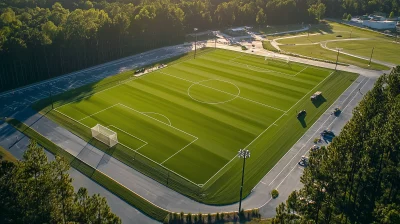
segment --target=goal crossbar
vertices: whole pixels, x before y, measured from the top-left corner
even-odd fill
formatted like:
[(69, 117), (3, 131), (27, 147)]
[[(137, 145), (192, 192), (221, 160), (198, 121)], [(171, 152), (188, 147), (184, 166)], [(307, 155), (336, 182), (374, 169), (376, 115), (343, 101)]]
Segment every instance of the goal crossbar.
[(106, 127), (102, 125), (98, 124), (97, 125), (91, 128), (92, 136), (94, 138), (102, 142), (110, 147), (112, 147), (119, 143), (118, 142), (117, 133)]

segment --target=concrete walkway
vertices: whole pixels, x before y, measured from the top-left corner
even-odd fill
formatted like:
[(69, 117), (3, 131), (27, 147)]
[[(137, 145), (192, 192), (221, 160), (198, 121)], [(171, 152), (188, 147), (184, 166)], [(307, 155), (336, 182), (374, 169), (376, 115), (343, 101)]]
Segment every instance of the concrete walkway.
[[(190, 199), (147, 177), (97, 149), (55, 123), (31, 110), (27, 102), (22, 105), (15, 103), (11, 106), (3, 103), (18, 100), (23, 101), (34, 93), (34, 97), (40, 94), (46, 96), (44, 88), (39, 85), (0, 96), (9, 101), (0, 101), (7, 110), (1, 113), (13, 116), (24, 122), (72, 154), (111, 177), (126, 187), (132, 190), (156, 205), (175, 212), (182, 211), (196, 213), (200, 212), (205, 213), (237, 210), (238, 204), (224, 206), (214, 206), (202, 204)], [(363, 97), (355, 90), (360, 89), (365, 92), (372, 88), (374, 81), (382, 72), (363, 69), (353, 66), (338, 66), (338, 69), (362, 74), (340, 97), (320, 118), (317, 122), (312, 125), (306, 133), (288, 152), (260, 182), (243, 202), (244, 209), (259, 208), (264, 217), (272, 217), (275, 213), (275, 206), (286, 199), (290, 192), (301, 187), (299, 180), (303, 169), (296, 164), (301, 156), (305, 154), (312, 143), (313, 138), (322, 130), (331, 127), (336, 134), (351, 117), (351, 111)], [(136, 56), (127, 60), (111, 62), (99, 68), (95, 68), (78, 72), (68, 77), (68, 83), (62, 78), (52, 81), (52, 86), (62, 89), (71, 83), (82, 82), (87, 78), (99, 73), (99, 71), (108, 71), (111, 76), (125, 67), (134, 68), (145, 63), (149, 63), (149, 60), (158, 60), (187, 51), (181, 46), (174, 46), (167, 49), (153, 50), (151, 54), (143, 54), (142, 57)], [(292, 61), (328, 68), (335, 67), (332, 64), (291, 57)], [(268, 193), (274, 188), (278, 188), (280, 192), (280, 197), (272, 201)], [(334, 107), (344, 108), (340, 118), (336, 118), (330, 115)], [(218, 47), (236, 50), (240, 48), (217, 44)], [(7, 134), (3, 134), (0, 139), (13, 139)], [(266, 52), (259, 49), (255, 54), (262, 55)], [(127, 206), (122, 204), (116, 208), (122, 210)], [(129, 217), (136, 214), (124, 214)]]

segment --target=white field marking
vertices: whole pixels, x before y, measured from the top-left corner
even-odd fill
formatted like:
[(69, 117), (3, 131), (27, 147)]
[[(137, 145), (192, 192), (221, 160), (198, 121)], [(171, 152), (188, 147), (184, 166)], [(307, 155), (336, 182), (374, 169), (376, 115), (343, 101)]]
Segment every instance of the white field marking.
[[(307, 96), (316, 88), (329, 77), (334, 73), (334, 71), (329, 74), (331, 75), (329, 75), (319, 83), (312, 89), (307, 93), (298, 101), (290, 108), (281, 116), (276, 120), (269, 126), (249, 144), (245, 147), (245, 149), (248, 147), (257, 139), (264, 133), (279, 120), (284, 116), (286, 115), (288, 111), (289, 111), (300, 102), (303, 98)], [(218, 173), (228, 164), (227, 164), (223, 167), (215, 174), (208, 180), (207, 181), (204, 185), (209, 181)], [(275, 165), (266, 175), (273, 170), (273, 168), (280, 162), (278, 161)], [(228, 162), (229, 164), (235, 157), (236, 159), (236, 155)], [(260, 182), (253, 188), (254, 190), (258, 185)], [(289, 149), (284, 156), (282, 158), (290, 151)], [(305, 135), (304, 133), (303, 137)]]
[(113, 105), (99, 111), (85, 117), (77, 121), (81, 121), (93, 116), (104, 111), (116, 106), (117, 105), (118, 105), (118, 103)]
[[(294, 168), (298, 167), (296, 164), (286, 176), (279, 184), (276, 188), (277, 190), (280, 186), (289, 175), (294, 169)], [(264, 206), (271, 201), (272, 198), (269, 199), (269, 200), (264, 203), (264, 204), (257, 208), (260, 208)], [(268, 174), (279, 162), (278, 163), (264, 176), (268, 175)], [(351, 85), (343, 92), (345, 92), (353, 85)], [(252, 189), (252, 191), (256, 188), (258, 184)], [(349, 105), (351, 101), (353, 100), (355, 96), (354, 96), (352, 100), (351, 100), (348, 105)], [(332, 104), (333, 105), (334, 105), (338, 99)], [(262, 183), (265, 184), (265, 183), (261, 181), (258, 183)], [(365, 80), (365, 78), (360, 82), (360, 83)], [(300, 167), (299, 168), (304, 170), (304, 168)], [(305, 134), (300, 138), (301, 139)], [(349, 97), (351, 94), (350, 92)], [(351, 91), (354, 92), (354, 91), (355, 90)], [(345, 109), (347, 107), (346, 105)], [(316, 120), (315, 124), (317, 122)], [(288, 153), (290, 151), (289, 149)], [(344, 100), (345, 101), (347, 98)], [(331, 125), (333, 122), (330, 124)], [(328, 109), (329, 111), (329, 108)]]
[[(135, 152), (137, 153), (149, 160), (165, 169), (169, 172), (171, 172), (180, 177), (197, 186), (199, 186), (199, 184), (195, 183), (187, 178), (166, 167), (159, 163), (144, 155), (137, 151)], [(73, 118), (72, 118), (57, 110), (57, 108), (56, 107), (55, 111), (61, 114), (78, 123), (81, 124), (89, 129), (91, 129), (91, 128), (84, 124), (78, 121)], [(119, 143), (120, 144), (133, 151), (134, 151), (133, 149), (123, 144)], [(144, 115), (153, 119), (155, 119), (147, 115)], [(175, 128), (176, 127), (170, 126), (178, 130), (180, 129)], [(185, 133), (192, 136), (192, 135), (188, 133), (184, 132)], [(158, 121), (164, 124), (166, 124), (160, 121)], [(125, 106), (126, 105), (120, 104), (121, 105)], [(193, 137), (198, 138), (194, 136), (193, 136)], [(131, 107), (130, 109), (132, 109)], [(156, 118), (155, 120), (157, 120)]]
[(90, 127), (86, 125), (71, 117), (63, 113), (56, 109), (53, 110), (59, 113), (72, 120), (90, 129), (92, 129)]
[[(152, 119), (157, 121), (165, 125), (167, 125), (166, 123), (150, 116), (139, 111), (132, 108), (121, 103), (118, 103), (118, 105), (125, 107), (131, 110), (141, 114)], [(198, 139), (199, 138), (195, 136), (182, 130), (175, 127), (171, 125), (169, 126), (176, 130), (186, 134), (194, 138)]]
[[(228, 92), (211, 87), (195, 82), (194, 82), (190, 80), (179, 77), (163, 72), (159, 71), (159, 73), (173, 77), (179, 79), (189, 82), (193, 84), (195, 84), (211, 89), (233, 96), (237, 96), (234, 94), (232, 94)], [(243, 99), (260, 105), (274, 109), (283, 112), (287, 112), (278, 108), (267, 105), (250, 99), (244, 97), (238, 96), (236, 97), (242, 99)]]
[[(291, 107), (277, 119), (260, 134), (252, 141), (245, 147), (245, 149), (248, 147), (264, 133), (279, 120), (284, 116), (286, 115), (288, 111), (289, 111), (300, 102), (303, 98), (307, 96), (316, 88), (323, 82), (332, 75), (335, 71), (332, 72), (319, 83), (307, 93)], [(235, 158), (236, 158), (236, 154), (228, 163), (219, 170), (209, 179), (203, 184), (206, 185), (208, 181), (209, 181), (216, 175), (227, 165)], [(279, 163), (279, 160), (275, 165), (266, 175)], [(282, 158), (287, 154), (290, 150), (288, 150)], [(256, 188), (259, 183), (258, 184), (252, 189)], [(303, 137), (305, 135), (304, 133)], [(298, 142), (300, 140), (299, 138)]]
[[(114, 86), (112, 86), (103, 90), (97, 92), (93, 94), (87, 96), (83, 98), (80, 98), (72, 101), (66, 104), (60, 106), (55, 109), (60, 108), (77, 101), (80, 100), (82, 100), (93, 96), (101, 93), (108, 90), (119, 86), (132, 81), (148, 76), (146, 75), (147, 76), (132, 77), (125, 80)], [(172, 65), (177, 65), (181, 63), (185, 62), (189, 60), (193, 60), (193, 58), (188, 58), (190, 59), (187, 59)], [(213, 52), (213, 51), (209, 51), (201, 54), (201, 55), (211, 53), (209, 52)], [(160, 69), (157, 70), (152, 72), (154, 72), (159, 71)], [(163, 69), (169, 67), (165, 67), (161, 69)], [(150, 72), (146, 74), (153, 73), (151, 72)], [(69, 90), (69, 87), (68, 88)]]
[(244, 53), (243, 53), (238, 56), (229, 60), (229, 62), (233, 61), (239, 58), (244, 56), (246, 54)]
[[(299, 150), (286, 165), (272, 181), (268, 186), (270, 186), (277, 178), (283, 171), (291, 162), (298, 154), (306, 145), (305, 143)], [(308, 142), (313, 138), (315, 138), (315, 134), (320, 130), (329, 119), (329, 116), (322, 125), (321, 123), (321, 125), (312, 136), (311, 138), (306, 141), (307, 142)], [(355, 88), (344, 101), (346, 101), (357, 88)], [(332, 104), (333, 106), (339, 98)], [(368, 78), (364, 78), (361, 82), (365, 80)], [(324, 113), (330, 109), (329, 107)], [(300, 140), (305, 134), (299, 139)], [(317, 119), (316, 123), (318, 121)], [(364, 84), (363, 87), (365, 84), (364, 82)], [(349, 88), (351, 85), (348, 87)], [(354, 99), (355, 95), (353, 98)], [(336, 119), (335, 117), (334, 119)], [(332, 122), (333, 124), (333, 121)]]
[[(154, 112), (142, 112), (140, 113), (147, 114), (156, 114), (161, 116), (167, 119), (170, 126), (172, 126), (172, 124), (169, 118), (162, 114)], [(164, 121), (163, 123), (165, 123)]]
[[(190, 86), (189, 87), (187, 91), (188, 96), (194, 100), (195, 101), (206, 104), (221, 104), (229, 102), (239, 97), (240, 93), (241, 92), (239, 87), (233, 83), (227, 81), (216, 79), (207, 79), (209, 80), (204, 80), (194, 83)], [(235, 86), (237, 88), (238, 92), (236, 95), (232, 94), (233, 98), (229, 99), (225, 101), (215, 102), (209, 102), (203, 101), (196, 99), (190, 95), (190, 90), (193, 86), (198, 85), (203, 86), (199, 83), (201, 83), (209, 81), (213, 81), (211, 80), (215, 80), (231, 84)]]
[[(112, 127), (119, 130), (132, 137), (139, 140), (144, 143), (143, 145), (133, 151), (137, 151), (141, 148), (147, 145), (149, 143), (145, 141), (125, 131), (113, 125), (109, 125), (109, 126), (106, 127)], [(126, 145), (123, 146), (127, 147)], [(129, 146), (128, 148), (130, 148)]]
[(296, 76), (308, 68), (308, 66), (306, 67), (294, 75), (295, 76)]
[(164, 163), (174, 156), (180, 152), (193, 143), (199, 139), (197, 138), (195, 139), (191, 142), (189, 143), (181, 149), (169, 157), (160, 164), (163, 164)]
[[(293, 75), (292, 75), (285, 73), (273, 70), (268, 69), (255, 66), (251, 65), (249, 65), (247, 64), (229, 60), (229, 61), (227, 62), (232, 63), (238, 64), (243, 66), (247, 66), (248, 69), (253, 71), (260, 72), (265, 72), (276, 73), (288, 76), (295, 76)], [(252, 69), (249, 67), (252, 67), (258, 69), (260, 70), (258, 70)], [(217, 60), (219, 59), (214, 59)], [(220, 59), (219, 61), (221, 61)]]

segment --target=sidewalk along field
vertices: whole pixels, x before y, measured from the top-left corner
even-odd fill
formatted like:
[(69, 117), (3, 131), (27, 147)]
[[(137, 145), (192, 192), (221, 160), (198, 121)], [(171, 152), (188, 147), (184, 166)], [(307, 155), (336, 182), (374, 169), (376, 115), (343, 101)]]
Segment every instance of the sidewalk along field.
[[(322, 48), (319, 44), (314, 45), (280, 45), (279, 47), (284, 51), (293, 53), (305, 56), (323, 59), (333, 61), (331, 62), (336, 62), (337, 56), (337, 52)], [(338, 61), (342, 63), (355, 65), (364, 68), (379, 70), (385, 70), (390, 69), (386, 66), (382, 65), (372, 62), (370, 66), (368, 66), (369, 62), (370, 61), (358, 58), (343, 54), (339, 54)]]
[[(128, 165), (181, 193), (201, 202), (213, 204), (225, 204), (237, 201), (237, 197), (231, 192), (239, 187), (240, 179), (237, 175), (241, 168), (241, 162), (236, 156), (238, 149), (248, 148), (251, 152), (253, 157), (247, 161), (245, 194), (249, 193), (252, 188), (266, 174), (297, 140), (355, 79), (357, 75), (309, 66), (301, 64), (266, 61), (263, 57), (225, 50), (213, 50), (201, 55), (192, 60), (183, 60), (168, 67), (137, 78), (132, 76), (133, 71), (124, 74), (128, 79), (88, 96), (83, 93), (92, 91), (92, 89), (81, 89), (82, 93), (75, 91), (72, 95), (68, 92), (55, 97), (61, 105), (46, 115), (92, 143), (90, 127), (100, 123), (118, 133), (120, 144), (110, 149), (101, 146), (104, 151)], [(309, 97), (316, 90), (323, 91), (326, 101), (317, 106), (310, 102)], [(295, 112), (306, 108), (308, 114), (304, 120), (297, 120)]]

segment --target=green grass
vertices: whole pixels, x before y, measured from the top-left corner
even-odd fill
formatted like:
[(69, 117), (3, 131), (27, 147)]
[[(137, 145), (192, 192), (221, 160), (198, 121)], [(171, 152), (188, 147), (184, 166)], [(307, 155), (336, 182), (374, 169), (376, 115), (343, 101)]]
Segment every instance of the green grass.
[[(305, 56), (317, 58), (331, 61), (335, 62), (337, 57), (337, 53), (323, 48), (318, 44), (316, 45), (284, 45), (278, 46), (284, 51), (302, 55)], [(389, 69), (388, 67), (377, 63), (371, 62), (371, 66), (368, 66), (369, 61), (358, 58), (353, 57), (348, 55), (340, 54), (339, 57), (339, 62), (342, 63), (355, 65), (364, 68), (379, 70), (385, 70)]]
[[(170, 187), (201, 202), (212, 204), (225, 204), (237, 201), (236, 195), (231, 194), (239, 188), (240, 180), (237, 175), (241, 168), (241, 162), (234, 158), (238, 150), (247, 147), (253, 155), (247, 162), (245, 191), (247, 195), (254, 186), (276, 163), (308, 128), (356, 78), (356, 74), (338, 72), (332, 75), (332, 71), (294, 63), (290, 65), (283, 63), (266, 62), (264, 58), (226, 50), (209, 51), (194, 60), (181, 60), (166, 68), (126, 82), (85, 98), (79, 96), (87, 96), (76, 91), (64, 93), (55, 98), (67, 102), (71, 99), (78, 100), (50, 112), (46, 115), (63, 125), (86, 140), (90, 141), (90, 127), (98, 123), (108, 126), (118, 133), (120, 144), (110, 149), (100, 148), (119, 160)], [(317, 107), (310, 102), (308, 94), (318, 90), (322, 90), (327, 101)], [(303, 124), (295, 118), (296, 110), (306, 109), (308, 113)], [(93, 84), (80, 90), (94, 94)], [(177, 173), (190, 181), (180, 182)], [(155, 163), (145, 162), (144, 156), (151, 158)], [(74, 122), (63, 114), (80, 121)], [(236, 97), (240, 89), (240, 97)], [(132, 75), (124, 73), (126, 77)]]
[(168, 212), (162, 209), (155, 206), (144, 199), (118, 183), (111, 179), (107, 176), (96, 170), (72, 155), (49, 140), (34, 130), (23, 123), (17, 120), (12, 118), (8, 118), (7, 122), (21, 132), (31, 139), (35, 140), (43, 147), (50, 152), (55, 155), (60, 156), (67, 160), (70, 164), (70, 166), (76, 169), (96, 182), (111, 192), (139, 210), (153, 218), (159, 221), (163, 221)]
[(12, 154), (2, 147), (0, 145), (0, 157), (1, 157), (0, 161), (5, 160), (3, 161), (16, 162), (18, 161)]
[(279, 51), (272, 45), (270, 41), (263, 41), (262, 44), (263, 44), (263, 48), (270, 51), (277, 52)]
[(391, 42), (383, 40), (361, 40), (359, 41), (354, 41), (332, 42), (326, 44), (330, 48), (343, 48), (343, 51), (351, 54), (363, 56), (369, 58), (371, 54), (373, 46), (374, 48), (373, 58), (378, 60), (392, 63), (397, 65), (400, 64), (400, 43)]
[[(327, 60), (336, 61), (336, 53), (322, 48), (319, 43), (324, 42), (322, 41), (361, 38), (369, 38), (369, 40), (361, 40), (333, 42), (328, 43), (327, 46), (333, 49), (337, 47), (342, 48), (344, 52), (366, 57), (369, 57), (373, 46), (375, 49), (374, 58), (379, 60), (396, 64), (400, 64), (400, 56), (398, 53), (400, 49), (400, 44), (393, 43), (394, 39), (386, 36), (382, 34), (333, 22), (329, 22), (326, 24), (313, 25), (310, 30), (310, 34), (317, 34), (308, 36), (306, 32), (299, 33), (294, 35), (305, 35), (300, 37), (296, 37), (277, 40), (278, 43), (285, 44), (280, 46), (281, 49), (286, 51), (311, 57), (314, 57)], [(355, 65), (364, 68), (368, 68), (380, 70), (390, 69), (388, 67), (374, 63), (371, 67), (368, 67), (368, 61), (348, 56), (342, 56), (341, 62)], [(274, 39), (287, 36), (293, 36), (294, 34), (289, 35), (275, 36)], [(341, 38), (337, 36), (341, 34)]]

